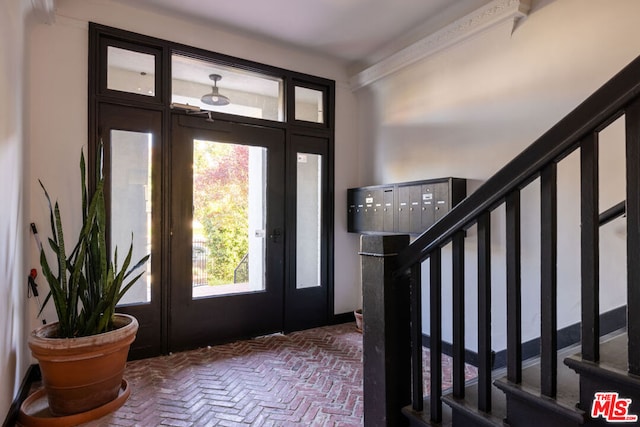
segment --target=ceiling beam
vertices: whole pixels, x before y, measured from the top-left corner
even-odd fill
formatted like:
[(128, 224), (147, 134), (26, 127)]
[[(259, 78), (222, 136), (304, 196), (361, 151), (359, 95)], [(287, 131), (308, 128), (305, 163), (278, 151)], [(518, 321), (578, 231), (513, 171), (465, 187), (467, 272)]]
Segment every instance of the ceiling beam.
[(459, 43), (503, 22), (511, 20), (514, 27), (519, 20), (527, 16), (530, 9), (530, 0), (494, 0), (489, 3), (388, 57), (363, 70), (350, 78), (350, 86), (353, 91), (369, 85), (382, 78), (398, 71), (418, 61)]

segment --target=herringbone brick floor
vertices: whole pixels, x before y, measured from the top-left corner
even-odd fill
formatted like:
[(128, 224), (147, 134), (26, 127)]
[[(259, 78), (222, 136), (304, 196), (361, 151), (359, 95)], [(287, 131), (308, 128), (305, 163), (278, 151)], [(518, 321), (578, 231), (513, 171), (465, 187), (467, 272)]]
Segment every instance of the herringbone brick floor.
[[(361, 426), (363, 421), (362, 372), (362, 335), (355, 330), (354, 323), (325, 327), (283, 335), (279, 334), (128, 363), (125, 376), (132, 388), (131, 396), (121, 409), (84, 426), (335, 426)], [(443, 359), (443, 388), (450, 387), (451, 360), (446, 355)], [(474, 369), (469, 369), (468, 377), (475, 375)]]

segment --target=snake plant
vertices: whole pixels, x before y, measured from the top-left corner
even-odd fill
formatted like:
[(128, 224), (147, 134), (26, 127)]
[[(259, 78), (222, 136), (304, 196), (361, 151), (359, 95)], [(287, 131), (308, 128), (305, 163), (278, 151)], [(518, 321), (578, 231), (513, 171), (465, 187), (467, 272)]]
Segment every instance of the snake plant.
[(122, 297), (145, 272), (141, 272), (131, 279), (132, 274), (148, 261), (148, 254), (130, 268), (133, 248), (133, 237), (127, 254), (120, 269), (117, 264), (117, 247), (112, 260), (109, 254), (106, 238), (106, 212), (104, 192), (105, 183), (102, 168), (103, 147), (101, 143), (97, 150), (95, 170), (95, 190), (89, 200), (88, 194), (84, 153), (81, 152), (80, 160), (83, 224), (72, 251), (67, 255), (60, 211), (57, 200), (53, 207), (51, 199), (43, 183), (39, 181), (49, 205), (51, 230), (51, 235), (48, 239), (48, 244), (55, 257), (57, 265), (57, 275), (51, 269), (43, 246), (40, 252), (40, 261), (43, 273), (48, 282), (50, 290), (41, 309), (52, 299), (57, 313), (59, 323), (58, 338), (69, 338), (99, 334), (113, 329), (113, 317), (117, 303)]

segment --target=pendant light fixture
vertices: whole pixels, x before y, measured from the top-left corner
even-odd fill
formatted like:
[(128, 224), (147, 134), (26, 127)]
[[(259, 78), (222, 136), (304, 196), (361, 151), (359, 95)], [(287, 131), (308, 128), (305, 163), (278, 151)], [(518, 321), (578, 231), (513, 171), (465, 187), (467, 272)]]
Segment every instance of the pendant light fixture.
[(230, 104), (230, 99), (227, 97), (219, 93), (219, 89), (217, 87), (217, 83), (222, 77), (217, 74), (210, 74), (209, 77), (214, 83), (211, 93), (206, 94), (201, 97), (201, 102), (209, 105), (220, 106), (224, 106)]

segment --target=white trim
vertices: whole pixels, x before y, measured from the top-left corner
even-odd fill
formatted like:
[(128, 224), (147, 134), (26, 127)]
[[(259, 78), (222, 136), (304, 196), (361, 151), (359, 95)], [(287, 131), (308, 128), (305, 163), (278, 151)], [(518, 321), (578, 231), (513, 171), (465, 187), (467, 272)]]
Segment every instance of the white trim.
[(358, 73), (350, 78), (350, 86), (353, 92), (418, 61), (463, 41), (487, 29), (512, 19), (514, 27), (519, 19), (526, 17), (530, 9), (530, 0), (495, 0), (439, 30)]
[(37, 12), (38, 16), (42, 22), (51, 25), (55, 22), (55, 6), (56, 0), (31, 0), (31, 4), (33, 11)]

